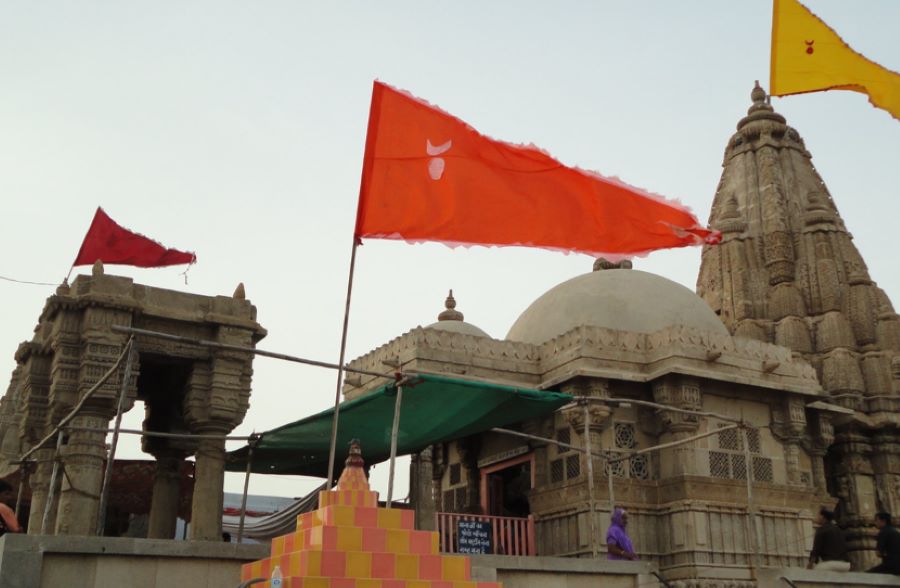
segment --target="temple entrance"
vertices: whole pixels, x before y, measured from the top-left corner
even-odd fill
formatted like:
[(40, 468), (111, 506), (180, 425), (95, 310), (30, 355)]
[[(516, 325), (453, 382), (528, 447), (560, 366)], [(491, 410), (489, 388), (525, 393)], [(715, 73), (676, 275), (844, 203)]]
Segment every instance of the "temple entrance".
[(531, 514), (528, 494), (533, 486), (533, 456), (529, 454), (486, 467), (481, 469), (482, 495), (482, 506), (484, 514), (495, 516), (524, 518)]

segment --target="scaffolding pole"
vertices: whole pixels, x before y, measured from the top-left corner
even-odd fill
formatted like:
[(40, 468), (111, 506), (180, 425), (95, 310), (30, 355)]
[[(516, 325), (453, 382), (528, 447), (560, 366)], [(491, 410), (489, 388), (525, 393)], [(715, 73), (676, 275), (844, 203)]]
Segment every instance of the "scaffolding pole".
[(397, 448), (399, 433), (399, 428), (403, 389), (402, 384), (398, 383), (395, 404), (391, 434), (391, 439), (387, 501), (386, 505), (388, 509), (392, 508), (395, 467)]
[(752, 485), (752, 477), (753, 473), (750, 450), (749, 426), (743, 426), (744, 432), (743, 438), (744, 446), (745, 472), (748, 507), (748, 520), (749, 542), (750, 551), (748, 563), (751, 571), (751, 577), (755, 580), (757, 575), (758, 561), (759, 554), (758, 549), (756, 522), (756, 514), (753, 500)]
[(56, 447), (54, 455), (54, 462), (51, 475), (50, 484), (47, 495), (40, 531), (40, 535), (47, 535), (47, 530), (48, 522), (54, 498), (57, 483), (59, 467), (60, 467), (59, 455), (63, 440), (63, 434), (62, 430), (58, 430)]
[(246, 510), (253, 454), (254, 448), (258, 440), (258, 437), (254, 437), (254, 439), (248, 443), (248, 451), (247, 464), (245, 476), (240, 513), (239, 527), (238, 530), (237, 543), (241, 543), (245, 525)]
[(117, 403), (117, 409), (114, 430), (103, 479), (101, 491), (96, 531), (96, 536), (103, 536), (105, 529), (107, 505), (110, 485), (121, 425), (124, 405), (131, 377), (131, 373), (135, 352), (135, 342), (132, 336), (128, 344), (128, 351), (119, 395)]

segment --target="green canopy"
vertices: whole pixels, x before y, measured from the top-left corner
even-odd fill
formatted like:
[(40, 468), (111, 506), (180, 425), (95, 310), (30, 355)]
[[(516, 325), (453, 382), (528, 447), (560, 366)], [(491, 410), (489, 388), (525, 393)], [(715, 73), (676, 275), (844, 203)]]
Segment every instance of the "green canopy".
[[(568, 394), (535, 390), (421, 374), (403, 386), (397, 453), (401, 455), (420, 451), (432, 444), (455, 439), (547, 414), (572, 401)], [(250, 469), (255, 473), (293, 474), (326, 477), (333, 415), (333, 408), (263, 433), (253, 452)], [(363, 396), (341, 404), (337, 441), (336, 468), (340, 470), (347, 455), (349, 440), (359, 438), (366, 464), (373, 464), (389, 459), (391, 432), (397, 392), (397, 383), (391, 383)], [(248, 446), (229, 453), (226, 468), (231, 471), (246, 471)]]

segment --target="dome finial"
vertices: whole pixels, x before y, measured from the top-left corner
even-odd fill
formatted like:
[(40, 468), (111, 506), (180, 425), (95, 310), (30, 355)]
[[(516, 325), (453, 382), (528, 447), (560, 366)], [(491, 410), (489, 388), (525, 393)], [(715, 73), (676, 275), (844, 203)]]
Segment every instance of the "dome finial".
[(595, 260), (593, 264), (593, 271), (597, 271), (613, 269), (632, 269), (632, 262), (626, 258), (616, 262), (611, 261), (604, 257), (600, 257)]
[(445, 310), (438, 315), (438, 321), (446, 321), (448, 320), (463, 321), (465, 316), (459, 311), (455, 310), (456, 306), (456, 301), (453, 295), (452, 289), (450, 289), (447, 297), (445, 300)]

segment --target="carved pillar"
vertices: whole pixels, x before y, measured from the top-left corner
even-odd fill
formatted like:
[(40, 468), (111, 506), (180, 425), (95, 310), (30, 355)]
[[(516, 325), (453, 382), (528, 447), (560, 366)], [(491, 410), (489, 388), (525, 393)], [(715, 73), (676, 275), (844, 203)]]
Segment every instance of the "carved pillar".
[(787, 478), (788, 484), (797, 485), (802, 485), (799, 457), (802, 442), (806, 429), (805, 405), (802, 398), (790, 398), (785, 401), (785, 412), (787, 419), (782, 428)]
[[(85, 411), (72, 419), (73, 430), (68, 434), (68, 442), (62, 446), (60, 457), (62, 461), (60, 475), (62, 479), (56, 527), (56, 535), (93, 535), (96, 530), (99, 501), (106, 455), (105, 432), (109, 424), (109, 416)], [(103, 430), (103, 432), (84, 431), (75, 429), (80, 427)]]
[[(220, 541), (222, 528), (225, 445), (225, 440), (203, 439), (199, 441), (196, 457), (194, 494), (193, 492), (190, 540)], [(200, 434), (215, 435), (225, 435), (227, 430), (205, 429)]]
[(184, 462), (184, 455), (173, 452), (167, 455), (162, 453), (156, 456), (156, 466), (151, 507), (149, 518), (148, 538), (171, 539), (175, 537), (180, 499), (181, 466)]
[(877, 508), (874, 476), (869, 458), (872, 448), (866, 436), (852, 428), (848, 427), (837, 432), (834, 443), (829, 452), (828, 457), (832, 465), (834, 491), (840, 500), (839, 509), (840, 513), (839, 522), (845, 529), (850, 557), (855, 569), (866, 569), (876, 563), (875, 544), (875, 532), (870, 525)]
[[(195, 363), (189, 381), (185, 404), (185, 420), (193, 434), (222, 436), (224, 439), (203, 439), (198, 443), (190, 534), (191, 540), (206, 540), (217, 541), (221, 539), (225, 446), (224, 436), (242, 421), (248, 407), (250, 394), (251, 356), (243, 352), (219, 350), (213, 352), (211, 362)], [(252, 346), (252, 332), (244, 329), (222, 326), (218, 328), (216, 340), (221, 343), (245, 346)]]
[[(702, 410), (702, 397), (699, 383), (695, 378), (667, 376), (653, 382), (653, 394), (655, 402), (686, 410)], [(699, 427), (699, 417), (689, 414), (665, 411), (661, 411), (659, 417), (667, 438), (660, 441), (679, 441), (696, 433)], [(684, 444), (660, 452), (659, 459), (663, 462), (670, 460), (671, 468), (669, 475), (679, 475), (696, 474), (695, 459), (696, 452), (690, 445)]]
[(432, 489), (433, 499), (435, 503), (435, 510), (438, 512), (445, 512), (443, 501), (443, 489), (442, 484), (443, 476), (446, 466), (444, 457), (446, 449), (446, 444), (441, 444), (431, 446), (432, 454)]
[[(40, 534), (47, 499), (54, 460), (55, 444), (48, 448), (38, 450), (32, 455), (38, 465), (29, 478), (29, 485), (31, 489), (31, 501), (29, 515), (28, 534)], [(55, 526), (59, 497), (59, 482), (57, 482), (57, 488), (54, 494), (54, 503), (51, 508), (49, 514), (47, 529), (52, 530)]]
[(410, 495), (416, 514), (416, 528), (420, 530), (434, 530), (435, 504), (432, 486), (433, 475), (432, 458), (432, 449), (428, 447), (418, 454), (413, 454), (410, 466)]

